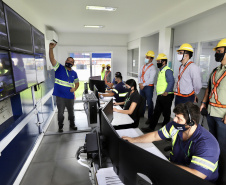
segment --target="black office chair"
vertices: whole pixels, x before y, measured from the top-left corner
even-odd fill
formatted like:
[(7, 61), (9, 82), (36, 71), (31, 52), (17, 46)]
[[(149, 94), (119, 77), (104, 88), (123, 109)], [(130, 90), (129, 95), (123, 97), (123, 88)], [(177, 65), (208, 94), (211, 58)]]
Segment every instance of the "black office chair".
[(219, 176), (216, 184), (219, 185), (226, 185), (226, 151), (221, 151), (221, 153), (219, 157), (219, 163), (218, 161), (219, 169)]

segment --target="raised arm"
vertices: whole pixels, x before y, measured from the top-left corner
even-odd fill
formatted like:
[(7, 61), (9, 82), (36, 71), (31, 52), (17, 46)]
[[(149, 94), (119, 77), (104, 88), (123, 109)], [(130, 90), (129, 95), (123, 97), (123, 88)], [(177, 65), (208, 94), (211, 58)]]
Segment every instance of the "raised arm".
[(56, 44), (52, 43), (50, 43), (49, 46), (49, 55), (50, 61), (53, 67), (57, 64), (57, 62), (54, 57), (53, 49), (55, 48)]

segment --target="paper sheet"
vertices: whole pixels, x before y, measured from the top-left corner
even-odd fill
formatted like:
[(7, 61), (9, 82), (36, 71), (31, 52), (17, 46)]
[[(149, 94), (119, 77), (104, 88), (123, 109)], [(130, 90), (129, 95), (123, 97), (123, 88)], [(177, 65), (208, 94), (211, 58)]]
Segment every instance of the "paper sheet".
[(119, 178), (118, 177), (116, 173), (114, 172), (113, 167), (109, 167), (111, 168), (103, 168), (98, 170), (96, 174), (97, 179), (98, 183), (98, 185), (123, 185), (123, 184)]

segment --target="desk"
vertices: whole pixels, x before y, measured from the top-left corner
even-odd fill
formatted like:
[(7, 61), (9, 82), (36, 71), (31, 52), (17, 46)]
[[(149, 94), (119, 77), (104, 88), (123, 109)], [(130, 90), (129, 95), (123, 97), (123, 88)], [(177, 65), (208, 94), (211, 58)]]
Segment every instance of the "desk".
[[(96, 174), (97, 182), (98, 180), (98, 185), (105, 185), (109, 182), (107, 181), (114, 181), (114, 184), (121, 185), (123, 184), (115, 173), (112, 167), (108, 168), (103, 168), (98, 170)], [(161, 158), (168, 161), (168, 160), (159, 150), (153, 143), (133, 143), (137, 146), (142, 148), (155, 155), (156, 155)], [(134, 128), (130, 129), (116, 130), (120, 137), (124, 136), (135, 137), (142, 135), (143, 135), (139, 128), (133, 129)]]
[[(117, 126), (122, 125), (130, 124), (134, 123), (134, 121), (129, 115), (116, 112), (113, 112), (113, 119), (111, 123), (113, 126)], [(104, 107), (107, 102), (100, 100), (100, 106), (103, 107)], [(123, 110), (122, 109), (119, 105), (118, 105), (116, 106), (112, 106), (115, 108)], [(108, 97), (108, 102), (111, 98), (113, 97)]]

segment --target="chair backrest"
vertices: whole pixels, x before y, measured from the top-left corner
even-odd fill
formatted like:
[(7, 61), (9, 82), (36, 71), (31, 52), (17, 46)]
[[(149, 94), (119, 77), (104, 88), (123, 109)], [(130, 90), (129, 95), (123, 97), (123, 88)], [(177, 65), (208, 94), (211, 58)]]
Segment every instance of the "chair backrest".
[(144, 107), (146, 102), (144, 96), (143, 98), (140, 94), (140, 102), (138, 106), (139, 106), (138, 109), (138, 117), (141, 118), (139, 117), (143, 115), (143, 113)]
[(221, 153), (219, 157), (219, 163), (218, 161), (219, 169), (219, 176), (217, 181), (217, 185), (225, 185), (226, 183), (226, 151), (221, 151)]

